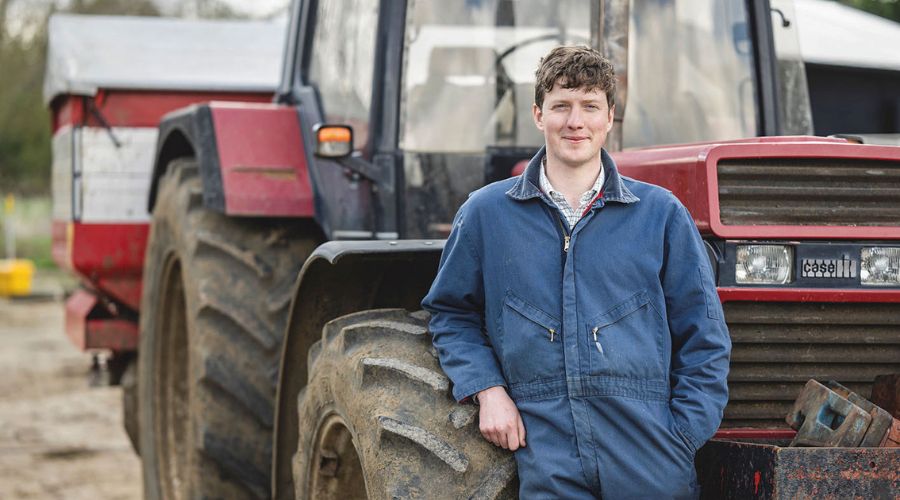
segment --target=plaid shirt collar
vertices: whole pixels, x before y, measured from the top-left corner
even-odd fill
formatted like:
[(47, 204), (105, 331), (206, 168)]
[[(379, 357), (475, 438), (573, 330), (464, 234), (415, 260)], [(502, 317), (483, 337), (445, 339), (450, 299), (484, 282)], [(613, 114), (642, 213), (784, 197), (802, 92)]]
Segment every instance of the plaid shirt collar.
[(541, 160), (540, 176), (539, 178), (541, 190), (551, 199), (566, 218), (569, 228), (574, 228), (575, 224), (581, 219), (589, 206), (601, 190), (604, 182), (605, 174), (602, 161), (600, 171), (591, 189), (583, 193), (579, 198), (579, 207), (576, 209), (570, 206), (564, 195), (553, 188), (546, 174), (546, 155)]

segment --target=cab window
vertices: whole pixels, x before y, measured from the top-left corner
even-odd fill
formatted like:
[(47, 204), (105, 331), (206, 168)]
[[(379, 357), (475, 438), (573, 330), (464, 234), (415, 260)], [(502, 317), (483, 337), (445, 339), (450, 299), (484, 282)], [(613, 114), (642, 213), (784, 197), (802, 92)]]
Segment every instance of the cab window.
[(400, 147), (406, 151), (437, 153), (480, 153), (491, 147), (521, 147), (537, 149), (543, 142), (543, 136), (534, 125), (531, 111), (534, 100), (534, 74), (541, 57), (556, 45), (590, 44), (590, 0), (489, 0), (448, 2), (443, 0), (409, 0), (407, 9), (402, 90)]
[(375, 53), (375, 38), (378, 22), (378, 0), (320, 0), (316, 6), (316, 18), (307, 76), (308, 81), (318, 92), (325, 121), (332, 124), (347, 124), (353, 128), (355, 150), (363, 149), (368, 140)]

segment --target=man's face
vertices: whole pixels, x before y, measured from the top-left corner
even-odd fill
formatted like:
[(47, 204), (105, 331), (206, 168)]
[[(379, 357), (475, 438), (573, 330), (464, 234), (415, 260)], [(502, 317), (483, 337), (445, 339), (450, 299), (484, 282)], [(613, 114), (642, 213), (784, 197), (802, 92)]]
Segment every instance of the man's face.
[(557, 84), (544, 96), (543, 107), (533, 106), (533, 115), (536, 127), (544, 133), (548, 162), (559, 163), (572, 168), (578, 168), (593, 162), (599, 161), (599, 153), (613, 124), (613, 108), (608, 106), (605, 92), (562, 88)]

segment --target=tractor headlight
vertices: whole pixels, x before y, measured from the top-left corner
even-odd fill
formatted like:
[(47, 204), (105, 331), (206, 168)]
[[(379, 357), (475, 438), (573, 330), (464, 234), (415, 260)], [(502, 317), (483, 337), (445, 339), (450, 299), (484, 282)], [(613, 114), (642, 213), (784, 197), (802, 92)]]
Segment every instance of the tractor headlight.
[(735, 274), (736, 283), (743, 284), (784, 284), (790, 282), (792, 278), (793, 260), (793, 251), (792, 247), (781, 245), (737, 245)]
[(900, 285), (900, 248), (894, 247), (864, 247), (861, 251), (861, 263), (860, 276), (862, 285), (877, 286), (895, 286)]

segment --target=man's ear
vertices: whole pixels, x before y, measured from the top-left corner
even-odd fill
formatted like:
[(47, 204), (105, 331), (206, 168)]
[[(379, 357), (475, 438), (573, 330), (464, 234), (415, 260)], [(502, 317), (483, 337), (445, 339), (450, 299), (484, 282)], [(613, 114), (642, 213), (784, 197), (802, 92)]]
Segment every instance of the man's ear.
[(615, 108), (615, 104), (613, 104), (609, 109), (608, 123), (607, 128), (607, 134), (612, 129), (614, 124)]
[(543, 126), (542, 119), (543, 117), (541, 108), (534, 102), (532, 107), (534, 123), (538, 129), (543, 132)]

